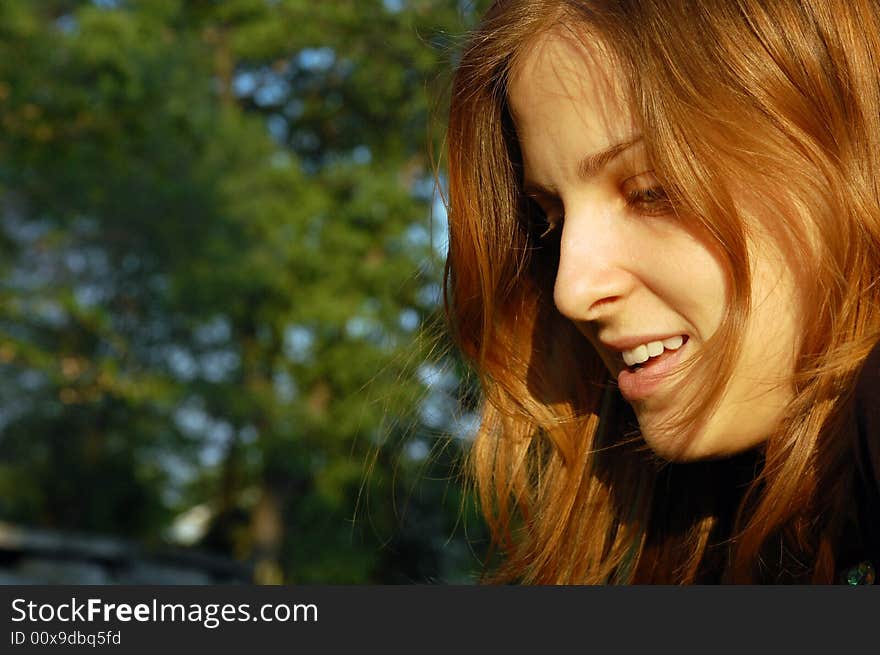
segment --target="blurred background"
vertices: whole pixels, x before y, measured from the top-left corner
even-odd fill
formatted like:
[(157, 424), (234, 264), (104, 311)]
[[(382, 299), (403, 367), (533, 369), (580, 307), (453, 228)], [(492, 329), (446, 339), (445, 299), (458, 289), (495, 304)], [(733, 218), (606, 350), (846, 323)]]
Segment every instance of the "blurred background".
[(121, 583), (225, 582), (288, 583), (470, 583), (480, 571), (486, 543), (483, 525), (460, 476), (461, 457), (475, 429), (474, 388), (443, 336), (440, 291), (446, 236), (445, 213), (434, 183), (434, 162), (439, 158), (449, 81), (460, 41), (488, 3), (439, 0), (3, 0), (0, 9), (0, 582)]

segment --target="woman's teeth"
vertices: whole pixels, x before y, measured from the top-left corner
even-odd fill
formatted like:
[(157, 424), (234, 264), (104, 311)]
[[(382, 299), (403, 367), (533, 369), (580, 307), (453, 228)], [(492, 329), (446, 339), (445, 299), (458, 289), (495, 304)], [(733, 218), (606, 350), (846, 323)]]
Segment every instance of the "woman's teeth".
[(658, 341), (652, 341), (622, 353), (624, 361), (627, 366), (632, 366), (646, 362), (649, 358), (659, 356), (666, 350), (676, 350), (681, 347), (684, 341), (683, 336), (677, 336)]

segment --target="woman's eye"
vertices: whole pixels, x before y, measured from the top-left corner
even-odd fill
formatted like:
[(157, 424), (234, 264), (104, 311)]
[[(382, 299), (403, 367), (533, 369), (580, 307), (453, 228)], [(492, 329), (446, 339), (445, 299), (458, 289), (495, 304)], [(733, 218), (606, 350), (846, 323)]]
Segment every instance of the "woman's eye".
[(644, 188), (638, 188), (625, 193), (627, 206), (632, 208), (640, 213), (650, 215), (658, 215), (668, 213), (672, 210), (671, 202), (665, 190), (662, 186), (658, 185)]
[(563, 211), (560, 202), (545, 199), (539, 200), (533, 197), (530, 197), (532, 207), (531, 216), (531, 222), (539, 239), (543, 239), (549, 237), (552, 233), (556, 232), (561, 225), (563, 218)]
[(543, 239), (548, 237), (557, 230), (561, 222), (561, 218), (557, 220), (547, 220), (544, 227), (543, 231), (540, 233), (538, 238)]
[(540, 233), (539, 238), (543, 239), (549, 236), (559, 228), (563, 219), (561, 212), (549, 212), (543, 211), (541, 212), (543, 219), (539, 224)]

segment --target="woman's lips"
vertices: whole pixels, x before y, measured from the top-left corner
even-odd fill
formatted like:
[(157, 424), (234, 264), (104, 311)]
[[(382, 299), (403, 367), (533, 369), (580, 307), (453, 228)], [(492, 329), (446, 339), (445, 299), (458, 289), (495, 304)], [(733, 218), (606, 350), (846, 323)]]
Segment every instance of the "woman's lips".
[(683, 358), (683, 353), (689, 346), (689, 338), (675, 351), (666, 350), (663, 354), (648, 360), (637, 370), (628, 367), (621, 370), (618, 374), (617, 380), (621, 393), (626, 400), (630, 402), (644, 399), (656, 390), (662, 383), (668, 379), (669, 373)]

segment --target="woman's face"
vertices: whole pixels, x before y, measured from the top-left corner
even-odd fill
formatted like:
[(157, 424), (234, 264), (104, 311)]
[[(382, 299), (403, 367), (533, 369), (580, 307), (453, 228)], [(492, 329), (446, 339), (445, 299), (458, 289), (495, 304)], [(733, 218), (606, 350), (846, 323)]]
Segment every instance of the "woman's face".
[[(694, 355), (719, 328), (728, 299), (727, 283), (717, 253), (705, 239), (697, 239), (669, 209), (621, 92), (619, 75), (597, 46), (576, 44), (571, 36), (548, 34), (527, 51), (512, 72), (508, 98), (523, 156), (525, 192), (539, 204), (546, 215), (550, 232), (542, 238), (559, 240), (559, 260), (554, 289), (555, 306), (593, 344), (637, 416), (644, 439), (656, 453), (670, 460), (685, 460), (729, 455), (762, 443), (776, 427), (792, 394), (790, 382), (797, 342), (795, 284), (785, 260), (769, 239), (751, 240), (749, 250), (752, 272), (752, 312), (745, 330), (743, 348), (721, 402), (710, 418), (688, 435), (668, 433), (659, 426), (687, 401), (700, 400), (701, 389), (691, 385), (676, 394), (671, 389), (686, 373), (664, 375), (665, 369)], [(634, 371), (635, 363), (646, 358), (645, 365)]]

